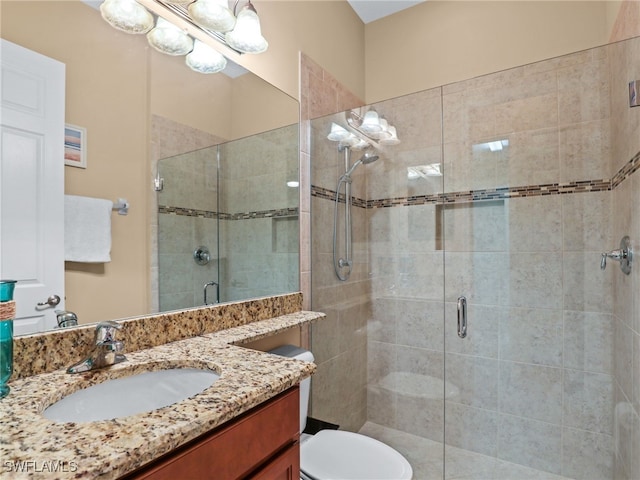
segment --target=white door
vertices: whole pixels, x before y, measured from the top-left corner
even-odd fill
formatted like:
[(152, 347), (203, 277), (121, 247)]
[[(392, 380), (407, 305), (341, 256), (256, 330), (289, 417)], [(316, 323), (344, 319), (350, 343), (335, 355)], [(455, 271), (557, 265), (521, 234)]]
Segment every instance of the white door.
[[(4, 40), (0, 40), (0, 57), (1, 71), (0, 80), (1, 102), (0, 133), (0, 278), (18, 280), (14, 297), (17, 309), (14, 334), (24, 334), (50, 329), (56, 325), (55, 309), (64, 309), (64, 132), (65, 70), (64, 64)], [(56, 306), (45, 303), (52, 296), (59, 296), (60, 302)]]

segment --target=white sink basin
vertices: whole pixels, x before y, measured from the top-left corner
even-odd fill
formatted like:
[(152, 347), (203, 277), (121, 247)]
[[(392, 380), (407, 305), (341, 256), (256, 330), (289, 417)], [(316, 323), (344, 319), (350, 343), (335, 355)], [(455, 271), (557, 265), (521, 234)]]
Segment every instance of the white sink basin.
[(63, 398), (45, 409), (43, 414), (46, 418), (58, 422), (87, 422), (113, 419), (151, 411), (168, 406), (198, 394), (210, 386), (219, 378), (218, 374), (210, 370), (187, 368), (178, 368), (141, 373), (107, 381), (75, 392)]

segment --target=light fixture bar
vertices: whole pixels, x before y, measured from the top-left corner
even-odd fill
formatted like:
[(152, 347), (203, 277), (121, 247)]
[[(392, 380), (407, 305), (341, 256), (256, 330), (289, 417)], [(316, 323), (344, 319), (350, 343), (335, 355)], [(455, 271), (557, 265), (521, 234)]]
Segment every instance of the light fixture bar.
[(223, 35), (217, 32), (212, 31), (202, 27), (193, 22), (189, 16), (187, 11), (183, 6), (167, 3), (161, 0), (136, 0), (154, 14), (164, 18), (180, 28), (184, 29), (189, 35), (200, 40), (229, 58), (233, 59), (234, 55), (238, 56), (243, 54), (227, 44)]
[(366, 141), (376, 148), (379, 149), (383, 149), (383, 146), (375, 139), (360, 129), (358, 125), (362, 123), (362, 117), (352, 110), (348, 110), (350, 111), (344, 112), (346, 123), (347, 124), (346, 129), (351, 132), (359, 138)]

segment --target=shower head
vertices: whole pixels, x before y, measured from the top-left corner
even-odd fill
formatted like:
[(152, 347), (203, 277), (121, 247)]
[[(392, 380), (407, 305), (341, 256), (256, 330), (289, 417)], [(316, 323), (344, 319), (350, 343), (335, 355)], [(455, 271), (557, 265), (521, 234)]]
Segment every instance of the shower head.
[(346, 177), (350, 177), (351, 175), (360, 164), (366, 165), (375, 162), (380, 157), (369, 152), (365, 152), (359, 160), (357, 160), (345, 174)]
[(365, 152), (361, 158), (360, 159), (361, 162), (365, 165), (375, 162), (380, 157), (377, 155), (372, 154), (369, 152)]

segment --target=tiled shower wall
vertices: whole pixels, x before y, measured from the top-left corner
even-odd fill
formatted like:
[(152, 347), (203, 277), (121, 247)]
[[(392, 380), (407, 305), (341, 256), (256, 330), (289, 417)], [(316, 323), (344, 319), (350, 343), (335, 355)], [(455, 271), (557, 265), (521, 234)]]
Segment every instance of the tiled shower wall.
[[(368, 273), (371, 303), (361, 312), (371, 320), (348, 331), (368, 337), (367, 420), (508, 461), (575, 478), (633, 478), (639, 478), (637, 452), (640, 447), (638, 415), (639, 367), (637, 268), (630, 277), (623, 276), (615, 263), (600, 271), (600, 252), (616, 248), (623, 233), (640, 239), (634, 208), (638, 207), (637, 173), (619, 183), (611, 179), (639, 152), (639, 109), (629, 110), (627, 81), (639, 77), (637, 39), (450, 85), (373, 105), (396, 126), (403, 143), (386, 149), (380, 161), (366, 167), (366, 178), (354, 178), (354, 185), (367, 185), (365, 223), (357, 212), (354, 229), (367, 244), (354, 243), (364, 263), (368, 253)], [(314, 255), (314, 308), (321, 310), (332, 303), (318, 296), (315, 279), (319, 275), (329, 283), (331, 268), (326, 232), (332, 224), (331, 179), (344, 169), (325, 137), (333, 117), (313, 122), (313, 209), (314, 241), (324, 248)], [(340, 335), (340, 323), (333, 321), (321, 338), (314, 330), (313, 349), (334, 348), (350, 339)], [(464, 294), (469, 302), (469, 336), (463, 340), (456, 337), (456, 299)], [(445, 176), (407, 179), (407, 167), (443, 162)], [(358, 371), (333, 372), (344, 390), (334, 396), (343, 400), (362, 381)], [(486, 142), (507, 140), (502, 151), (492, 152)], [(359, 296), (342, 290), (343, 301)], [(447, 379), (445, 400), (441, 396), (444, 374)]]
[[(346, 282), (340, 282), (333, 271), (332, 250), (333, 205), (330, 200), (320, 199), (311, 193), (310, 178), (313, 185), (335, 191), (337, 179), (344, 171), (344, 156), (337, 151), (337, 145), (326, 142), (326, 132), (314, 129), (312, 119), (360, 105), (364, 103), (339, 84), (334, 78), (305, 55), (301, 55), (301, 175), (306, 194), (300, 202), (304, 216), (305, 198), (310, 200), (310, 227), (307, 231), (311, 233), (310, 243), (311, 257), (311, 308), (326, 313), (326, 319), (312, 325), (311, 346), (318, 369), (312, 380), (311, 405), (310, 416), (337, 424), (348, 430), (358, 430), (366, 420), (366, 379), (367, 373), (366, 324), (370, 314), (370, 283), (368, 277), (368, 260), (366, 254), (366, 229), (364, 224), (365, 214), (363, 209), (354, 208), (354, 248), (356, 264), (351, 278)], [(363, 196), (363, 175), (360, 170), (354, 177), (354, 191)], [(305, 271), (303, 267), (301, 285), (305, 285)]]
[[(214, 146), (160, 160), (159, 166), (164, 183), (164, 189), (158, 193), (159, 212), (158, 245), (159, 283), (159, 303), (160, 311), (182, 309), (204, 304), (203, 284), (212, 281), (218, 282), (218, 261), (216, 257), (218, 236), (218, 222), (215, 214), (218, 208), (216, 147)], [(208, 247), (212, 259), (207, 265), (198, 265), (193, 258), (193, 251), (200, 246)], [(214, 299), (215, 293), (212, 287), (208, 293)]]
[[(613, 368), (615, 377), (614, 392), (614, 418), (615, 479), (631, 480), (640, 478), (640, 389), (640, 273), (639, 264), (635, 263), (629, 276), (621, 274), (616, 264), (611, 265), (616, 271), (613, 284), (614, 357)], [(611, 133), (612, 175), (617, 175), (613, 192), (614, 217), (613, 226), (613, 248), (617, 248), (620, 237), (629, 234), (636, 252), (640, 251), (640, 220), (637, 213), (640, 208), (640, 172), (629, 173), (640, 166), (640, 160), (637, 155), (640, 150), (640, 107), (629, 108), (628, 95), (623, 88), (629, 81), (640, 79), (640, 38), (609, 46), (611, 62), (611, 84), (619, 86), (612, 90), (611, 104), (612, 128)], [(636, 163), (630, 169), (626, 160), (636, 155)], [(628, 176), (617, 174), (622, 171)], [(640, 257), (636, 254), (635, 261)]]
[(295, 124), (221, 145), (221, 167), (220, 171), (221, 209), (225, 214), (221, 224), (220, 254), (221, 270), (220, 274), (222, 298), (227, 301), (291, 292), (299, 290), (298, 210), (299, 188), (286, 186), (288, 181), (298, 180), (299, 125)]

